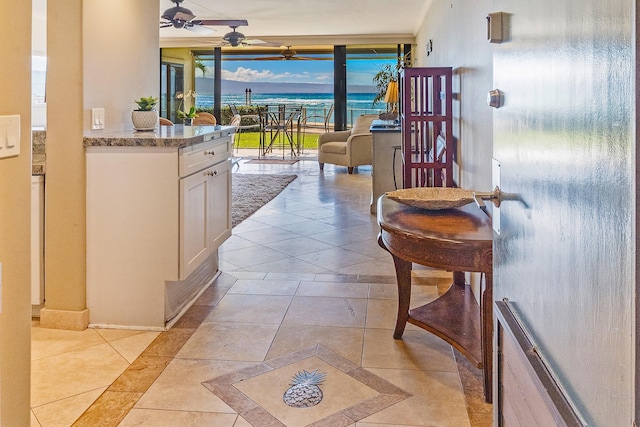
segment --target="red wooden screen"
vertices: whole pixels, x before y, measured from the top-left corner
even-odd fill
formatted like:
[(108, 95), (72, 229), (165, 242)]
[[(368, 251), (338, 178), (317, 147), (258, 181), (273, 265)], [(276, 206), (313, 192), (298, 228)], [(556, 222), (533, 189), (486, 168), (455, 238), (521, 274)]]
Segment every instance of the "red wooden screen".
[(403, 164), (403, 188), (418, 187), (454, 187), (452, 168), (453, 158), (452, 114), (452, 67), (417, 67), (402, 69), (400, 76), (400, 86)]

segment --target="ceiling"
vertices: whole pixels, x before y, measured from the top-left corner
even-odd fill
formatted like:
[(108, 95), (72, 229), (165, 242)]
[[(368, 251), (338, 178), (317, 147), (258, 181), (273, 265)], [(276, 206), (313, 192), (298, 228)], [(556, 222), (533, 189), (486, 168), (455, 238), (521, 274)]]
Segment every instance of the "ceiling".
[[(249, 38), (288, 45), (315, 45), (397, 43), (412, 43), (431, 2), (423, 0), (324, 0), (320, 1), (304, 0), (233, 0), (229, 1), (211, 0), (185, 0), (180, 6), (190, 10), (199, 19), (246, 19), (249, 26), (237, 28)], [(231, 29), (227, 27), (208, 27), (217, 31), (206, 37), (184, 29), (166, 28), (160, 29), (160, 47), (205, 47), (221, 41), (221, 37)], [(176, 5), (169, 0), (160, 0), (159, 16), (168, 8)]]

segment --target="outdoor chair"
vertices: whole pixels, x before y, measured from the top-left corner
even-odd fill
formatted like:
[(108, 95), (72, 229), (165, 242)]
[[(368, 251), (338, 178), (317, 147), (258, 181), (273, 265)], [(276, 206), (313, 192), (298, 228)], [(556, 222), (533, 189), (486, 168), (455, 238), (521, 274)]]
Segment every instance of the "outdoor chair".
[(168, 119), (161, 117), (159, 117), (159, 126), (174, 126), (174, 123)]
[[(305, 129), (309, 126), (309, 122), (316, 123), (315, 119), (322, 119), (324, 130), (326, 132), (328, 132), (331, 119), (334, 109), (334, 105), (333, 103), (324, 115), (312, 115), (306, 116), (306, 108), (303, 117), (302, 124)], [(309, 119), (314, 119), (313, 121)]]
[(368, 165), (372, 164), (372, 135), (370, 131), (370, 127), (373, 120), (377, 119), (378, 115), (369, 114), (357, 117), (352, 129), (345, 131), (329, 132), (319, 135), (318, 142), (318, 159), (320, 170), (324, 170), (324, 164), (328, 163), (347, 167), (349, 174), (352, 174), (354, 167), (362, 165)]
[[(232, 115), (235, 117), (236, 115), (240, 116), (240, 123), (237, 127), (236, 135), (236, 151), (238, 150), (240, 143), (240, 138), (242, 131), (249, 130), (260, 130), (260, 116), (257, 114), (252, 114), (240, 115), (236, 106), (229, 103), (229, 107)], [(242, 124), (244, 118), (248, 120), (244, 120), (245, 124)]]
[(203, 112), (198, 112), (198, 117), (194, 118), (193, 120), (193, 124), (196, 125), (216, 125), (217, 121), (215, 117), (211, 113)]
[[(241, 117), (239, 114), (235, 114), (237, 115), (234, 115), (229, 125), (230, 126), (235, 127), (235, 131), (237, 134), (241, 121)], [(239, 169), (240, 164), (240, 160), (242, 160), (242, 157), (238, 157), (232, 154), (231, 155), (231, 159), (232, 167), (236, 165)], [(235, 134), (234, 137), (235, 139)]]
[(261, 131), (259, 156), (266, 156), (267, 152), (272, 152), (274, 146), (281, 146), (283, 153), (283, 160), (285, 153), (285, 144), (289, 144), (291, 156), (295, 156), (299, 141), (298, 122), (300, 116), (301, 108), (297, 107), (287, 107), (284, 103), (279, 105), (267, 106), (260, 111), (260, 127)]

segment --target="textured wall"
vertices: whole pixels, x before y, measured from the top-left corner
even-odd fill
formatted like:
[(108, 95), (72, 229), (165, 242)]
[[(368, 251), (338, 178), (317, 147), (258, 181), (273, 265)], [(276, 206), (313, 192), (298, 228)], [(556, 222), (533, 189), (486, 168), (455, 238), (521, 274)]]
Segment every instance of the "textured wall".
[[(456, 112), (454, 135), (458, 140), (459, 177), (461, 186), (490, 189), (492, 155), (502, 164), (501, 182), (503, 191), (520, 195), (524, 203), (508, 201), (501, 206), (502, 232), (496, 239), (494, 250), (494, 299), (510, 299), (555, 375), (587, 423), (600, 426), (631, 425), (634, 411), (634, 338), (635, 192), (634, 25), (634, 3), (628, 0), (578, 0), (552, 1), (504, 0), (482, 1), (460, 0), (434, 0), (416, 38), (416, 66), (452, 66), (456, 75), (454, 108)], [(485, 14), (498, 11), (508, 12), (508, 40), (501, 44), (487, 44)], [(497, 110), (486, 109), (486, 92), (495, 86), (505, 92), (505, 106)]]
[[(492, 10), (491, 0), (433, 0), (426, 17), (417, 35), (414, 51), (417, 66), (453, 66), (453, 90), (454, 94), (453, 107), (454, 114), (453, 133), (456, 143), (456, 154), (454, 166), (454, 179), (460, 187), (483, 191), (491, 191), (491, 162), (493, 142), (493, 111), (486, 103), (487, 92), (492, 88), (493, 71), (492, 47), (486, 40), (485, 15)], [(466, 279), (472, 285), (476, 298), (479, 294), (479, 274), (472, 274)]]
[(493, 132), (492, 123), (493, 110), (486, 104), (486, 96), (492, 85), (492, 47), (486, 40), (485, 16), (492, 8), (490, 0), (433, 0), (425, 20), (417, 35), (414, 50), (416, 65), (429, 67), (448, 66), (453, 67), (454, 117), (454, 136), (457, 146), (455, 162), (460, 167), (455, 179), (459, 186), (484, 191), (491, 191), (491, 161)]
[(510, 40), (494, 47), (494, 85), (505, 92), (505, 106), (494, 113), (494, 155), (502, 164), (502, 191), (520, 195), (524, 202), (506, 201), (502, 206), (502, 233), (494, 244), (495, 299), (508, 298), (514, 305), (552, 371), (589, 425), (608, 426), (630, 426), (633, 420), (634, 340), (635, 190), (634, 29), (633, 25), (634, 3), (628, 0), (569, 0), (563, 1), (495, 0), (494, 7), (510, 14)]

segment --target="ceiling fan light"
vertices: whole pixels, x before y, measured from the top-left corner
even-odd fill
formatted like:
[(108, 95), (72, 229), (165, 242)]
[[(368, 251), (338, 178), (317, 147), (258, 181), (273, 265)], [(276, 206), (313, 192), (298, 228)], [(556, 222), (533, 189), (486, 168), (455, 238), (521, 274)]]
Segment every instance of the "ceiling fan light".
[(238, 40), (242, 40), (245, 38), (244, 34), (234, 31), (228, 33), (223, 36), (223, 39), (227, 41), (234, 39)]
[(188, 21), (194, 18), (196, 16), (190, 10), (179, 6), (175, 6), (164, 11), (161, 17), (166, 20), (173, 21), (175, 20)]
[(234, 31), (228, 33), (223, 36), (223, 40), (227, 42), (233, 47), (237, 47), (245, 38), (244, 34), (238, 32), (234, 30)]

